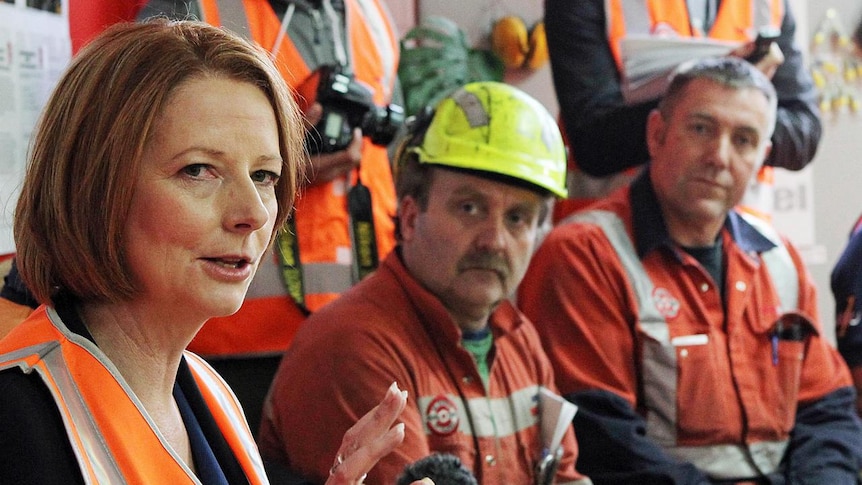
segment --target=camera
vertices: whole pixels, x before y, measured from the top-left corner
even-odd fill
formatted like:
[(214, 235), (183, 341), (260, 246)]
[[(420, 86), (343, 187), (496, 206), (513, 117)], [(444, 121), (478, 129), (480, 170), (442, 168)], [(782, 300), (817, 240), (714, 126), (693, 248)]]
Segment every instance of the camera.
[(404, 122), (405, 117), (403, 107), (392, 103), (382, 108), (374, 103), (372, 92), (341, 67), (336, 65), (323, 65), (318, 68), (300, 90), (300, 94), (306, 93), (306, 100), (319, 102), (323, 109), (321, 117), (313, 129), (308, 130), (306, 137), (306, 147), (311, 154), (336, 152), (347, 148), (353, 136), (353, 130), (358, 127), (374, 144), (384, 146), (391, 142)]

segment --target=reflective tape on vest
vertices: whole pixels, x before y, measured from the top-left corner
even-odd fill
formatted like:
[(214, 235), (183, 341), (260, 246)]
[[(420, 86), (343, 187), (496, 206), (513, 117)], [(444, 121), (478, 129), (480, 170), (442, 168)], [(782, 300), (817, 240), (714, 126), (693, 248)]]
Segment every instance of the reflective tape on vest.
[(123, 484), (127, 483), (112, 453), (107, 447), (107, 442), (90, 417), (88, 406), (83, 400), (71, 375), (62, 358), (58, 342), (49, 342), (0, 356), (0, 371), (13, 367), (18, 367), (26, 374), (37, 372), (53, 395), (62, 419), (67, 429), (75, 430), (68, 433), (70, 443), (80, 466), (85, 483)]
[(445, 435), (456, 433), (483, 438), (503, 437), (512, 435), (536, 425), (538, 421), (537, 406), (538, 386), (530, 386), (516, 391), (508, 396), (499, 398), (479, 397), (463, 400), (459, 395), (453, 394), (430, 395), (417, 398), (418, 407), (424, 413), (423, 420), (426, 434)]
[[(771, 473), (777, 469), (787, 444), (786, 440), (750, 443), (745, 451), (741, 445), (730, 444), (703, 446), (677, 446), (677, 359), (666, 319), (657, 310), (652, 298), (654, 285), (639, 258), (624, 224), (617, 214), (608, 211), (593, 210), (574, 214), (562, 223), (574, 222), (594, 224), (600, 227), (614, 249), (634, 290), (638, 306), (639, 328), (651, 338), (643, 341), (642, 383), (644, 390), (644, 403), (646, 410), (647, 436), (673, 456), (691, 463), (715, 478), (746, 478)], [(774, 248), (760, 255), (769, 272), (782, 306), (786, 310), (795, 309), (798, 299), (798, 274), (787, 249), (774, 231), (762, 221), (753, 217), (745, 220), (756, 222), (755, 228), (769, 232), (763, 235), (777, 244)], [(790, 279), (794, 284), (783, 284)]]
[[(65, 427), (66, 433), (86, 484), (167, 483), (199, 483), (194, 473), (165, 441), (158, 428), (116, 368), (92, 342), (70, 331), (52, 308), (38, 310), (3, 341), (8, 348), (17, 341), (38, 342), (0, 355), (0, 371), (16, 367), (26, 374), (36, 372), (50, 391)], [(268, 481), (256, 446), (238, 402), (221, 378), (197, 356), (186, 351), (185, 356), (203, 397), (221, 432), (252, 485), (266, 485)], [(134, 429), (129, 429), (130, 422), (134, 422)]]
[[(703, 37), (705, 33), (699, 31), (692, 24), (686, 0), (605, 0), (606, 28), (608, 39), (618, 68), (622, 67), (620, 45), (622, 37), (649, 35), (681, 37)], [(749, 0), (736, 2), (722, 2), (707, 36), (714, 39), (739, 42), (753, 40), (760, 29), (767, 27), (779, 30), (785, 13), (782, 0)]]

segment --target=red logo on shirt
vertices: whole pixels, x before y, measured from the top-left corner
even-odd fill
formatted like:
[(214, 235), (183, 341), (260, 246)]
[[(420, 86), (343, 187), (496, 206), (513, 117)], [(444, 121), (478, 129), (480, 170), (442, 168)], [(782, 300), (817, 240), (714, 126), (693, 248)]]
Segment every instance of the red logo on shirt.
[(678, 315), (680, 308), (680, 303), (666, 288), (655, 288), (652, 294), (652, 298), (655, 306), (659, 313), (667, 319), (669, 320), (674, 318)]
[(436, 435), (445, 436), (449, 435), (457, 431), (459, 424), (459, 417), (456, 404), (445, 395), (437, 395), (429, 404), (426, 410), (426, 423), (429, 429)]

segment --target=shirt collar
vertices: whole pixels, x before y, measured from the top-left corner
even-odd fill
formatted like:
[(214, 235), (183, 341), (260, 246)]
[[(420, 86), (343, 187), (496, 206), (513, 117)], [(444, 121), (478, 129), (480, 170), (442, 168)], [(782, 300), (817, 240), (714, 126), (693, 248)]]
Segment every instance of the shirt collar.
[[(452, 342), (460, 342), (462, 337), (461, 331), (437, 296), (429, 291), (416, 280), (403, 263), (400, 246), (396, 246), (396, 250), (392, 251), (384, 260), (381, 266), (388, 269), (398, 281), (406, 296), (414, 308), (418, 317), (430, 334), (443, 335)], [(523, 324), (524, 317), (512, 304), (509, 300), (505, 298), (491, 313), (488, 324), (495, 341), (514, 331)]]
[[(632, 221), (634, 240), (638, 256), (641, 260), (650, 252), (662, 246), (672, 247), (676, 245), (670, 237), (662, 212), (649, 175), (650, 171), (646, 169), (632, 182), (629, 194), (630, 203), (632, 210)], [(736, 210), (731, 210), (724, 224), (724, 228), (729, 234), (732, 240), (746, 253), (761, 253), (776, 247), (776, 244), (763, 235)]]

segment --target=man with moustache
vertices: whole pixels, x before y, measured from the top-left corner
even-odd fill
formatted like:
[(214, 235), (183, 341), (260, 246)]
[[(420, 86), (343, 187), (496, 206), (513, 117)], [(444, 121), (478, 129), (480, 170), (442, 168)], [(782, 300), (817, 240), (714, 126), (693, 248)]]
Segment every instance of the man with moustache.
[(577, 447), (570, 425), (565, 434), (557, 470), (544, 477), (536, 471), (543, 455), (537, 396), (541, 387), (555, 391), (551, 367), (534, 328), (508, 300), (524, 274), (552, 196), (565, 197), (565, 150), (555, 121), (541, 104), (510, 85), (483, 81), (462, 87), (413, 121), (396, 157), (395, 177), (398, 200), (397, 232), (399, 244), (374, 274), (307, 319), (283, 359), (264, 409), (259, 445), (266, 460), (279, 461), (317, 483), (325, 480), (342, 435), (393, 381), (408, 392), (411, 403), (400, 416), (405, 426), (405, 442), (369, 472), (368, 483), (394, 483), (406, 466), (435, 452), (454, 454), (484, 484), (590, 483), (575, 470)]
[(748, 184), (769, 153), (776, 116), (776, 93), (766, 76), (743, 60), (729, 57), (700, 61), (675, 76), (659, 106), (648, 117), (646, 138), (652, 162), (633, 183), (553, 229), (535, 255), (518, 293), (520, 307), (535, 322), (555, 369), (559, 389), (580, 408), (573, 422), (584, 444), (577, 466), (597, 483), (856, 484), (862, 458), (862, 429), (854, 411), (854, 391), (847, 368), (822, 333), (817, 311), (815, 288), (796, 249), (760, 220), (736, 208)]

